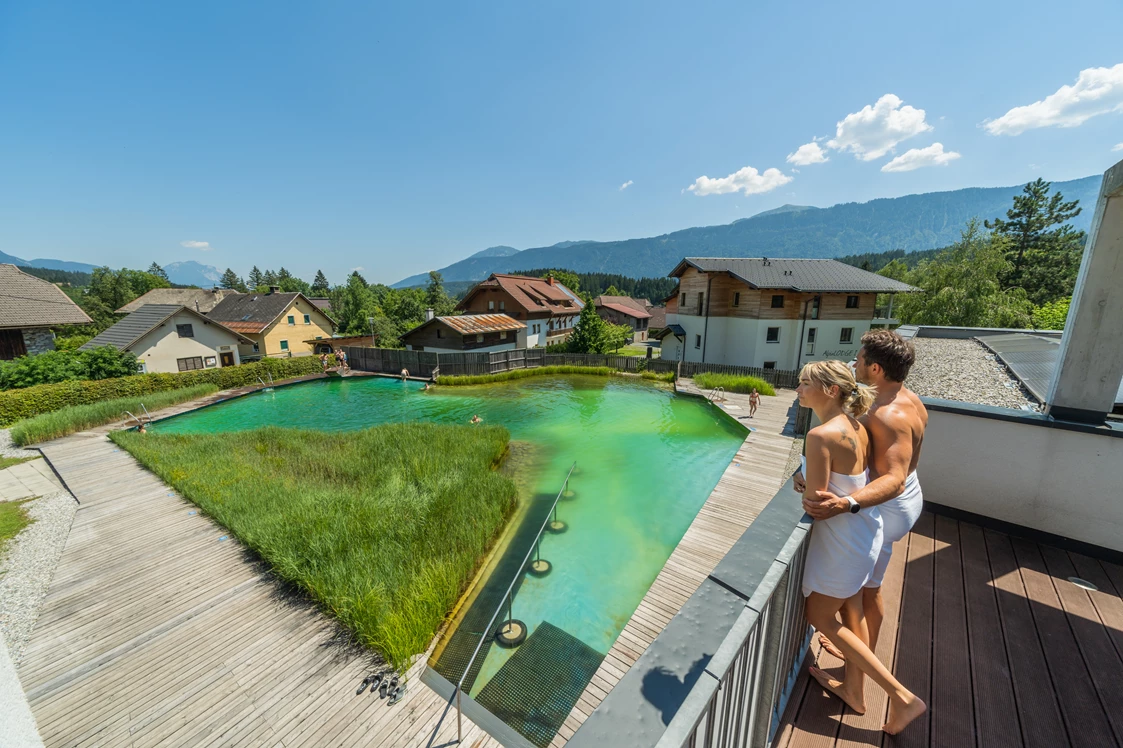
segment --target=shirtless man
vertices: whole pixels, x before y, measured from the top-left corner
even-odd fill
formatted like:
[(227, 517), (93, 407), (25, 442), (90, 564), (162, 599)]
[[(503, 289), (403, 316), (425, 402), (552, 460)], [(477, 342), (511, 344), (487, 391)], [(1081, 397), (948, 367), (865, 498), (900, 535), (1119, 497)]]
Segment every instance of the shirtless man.
[[(907, 535), (922, 511), (923, 499), (916, 471), (928, 417), (926, 409), (917, 395), (904, 387), (903, 383), (915, 359), (912, 344), (894, 332), (881, 329), (868, 332), (862, 338), (856, 366), (857, 380), (877, 388), (877, 397), (870, 411), (862, 420), (869, 431), (872, 444), (870, 471), (873, 478), (867, 485), (850, 496), (862, 508), (878, 506), (884, 523), (882, 549), (870, 579), (863, 590), (861, 603), (868, 632), (868, 648), (875, 650), (884, 615), (884, 604), (880, 589), (894, 543)], [(818, 501), (804, 499), (804, 510), (815, 519), (825, 519), (851, 510), (849, 501), (828, 491), (818, 491)], [(863, 679), (859, 670), (848, 666), (844, 683), (839, 683), (817, 668), (812, 671), (818, 681), (835, 689), (852, 687), (860, 697)], [(841, 659), (841, 652), (825, 637), (820, 636), (821, 645)], [(796, 490), (802, 490), (803, 476), (797, 472), (795, 479)]]

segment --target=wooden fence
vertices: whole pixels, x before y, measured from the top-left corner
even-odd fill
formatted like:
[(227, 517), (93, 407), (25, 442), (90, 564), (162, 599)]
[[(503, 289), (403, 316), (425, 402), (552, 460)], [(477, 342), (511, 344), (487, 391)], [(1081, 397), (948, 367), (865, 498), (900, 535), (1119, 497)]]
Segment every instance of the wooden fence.
[(774, 386), (793, 390), (798, 384), (798, 371), (706, 363), (690, 362), (682, 362), (679, 376), (686, 377), (692, 377), (697, 374), (705, 372), (738, 376), (754, 376), (765, 380)]

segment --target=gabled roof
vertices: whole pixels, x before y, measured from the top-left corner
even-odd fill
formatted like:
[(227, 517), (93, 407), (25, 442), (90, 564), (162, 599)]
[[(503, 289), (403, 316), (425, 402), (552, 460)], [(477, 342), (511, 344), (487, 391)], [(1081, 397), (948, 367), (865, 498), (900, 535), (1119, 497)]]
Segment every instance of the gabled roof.
[(228, 295), (208, 313), (208, 317), (222, 322), (227, 327), (241, 333), (260, 333), (274, 323), (298, 298), (302, 298), (334, 324), (333, 320), (310, 300), (298, 292), (278, 292), (269, 294), (249, 293), (243, 294), (239, 293)]
[(436, 317), (423, 323), (404, 334), (403, 338), (413, 334), (433, 324), (442, 323), (460, 334), (479, 334), (493, 332), (519, 330), (525, 328), (525, 324), (505, 314), (473, 314), (469, 315), (446, 316)]
[(651, 316), (647, 310), (651, 305), (647, 299), (636, 299), (625, 296), (614, 296), (602, 295), (595, 298), (595, 306), (609, 309), (639, 319), (648, 318)]
[(78, 350), (88, 350), (107, 345), (113, 346), (119, 350), (126, 350), (150, 332), (165, 323), (173, 316), (185, 312), (200, 319), (204, 323), (213, 325), (228, 332), (242, 343), (252, 344), (252, 340), (186, 306), (171, 304), (166, 305), (150, 304), (143, 306), (81, 346)]
[(501, 288), (509, 294), (515, 303), (519, 305), (528, 313), (548, 312), (557, 315), (579, 313), (584, 304), (576, 294), (558, 281), (532, 277), (503, 274), (492, 274), (488, 279), (479, 283), (466, 294), (457, 307), (465, 310), (469, 302), (479, 291), (489, 288)]
[(725, 272), (755, 288), (799, 291), (899, 293), (920, 291), (916, 287), (831, 259), (710, 258), (686, 257), (668, 275), (679, 278), (688, 266), (703, 272)]
[(132, 313), (144, 306), (152, 304), (184, 306), (206, 314), (224, 298), (237, 292), (226, 289), (190, 289), (158, 288), (150, 291), (116, 310), (117, 313)]
[(20, 271), (17, 266), (10, 264), (0, 264), (0, 328), (20, 328), (45, 327), (68, 324), (89, 324), (92, 320), (61, 289), (49, 282)]
[(653, 306), (648, 310), (650, 317), (649, 327), (657, 329), (666, 326), (666, 306)]
[(632, 305), (621, 304), (617, 303), (599, 303), (595, 306), (599, 308), (606, 308), (637, 319), (645, 319), (651, 316), (647, 311), (638, 308)]

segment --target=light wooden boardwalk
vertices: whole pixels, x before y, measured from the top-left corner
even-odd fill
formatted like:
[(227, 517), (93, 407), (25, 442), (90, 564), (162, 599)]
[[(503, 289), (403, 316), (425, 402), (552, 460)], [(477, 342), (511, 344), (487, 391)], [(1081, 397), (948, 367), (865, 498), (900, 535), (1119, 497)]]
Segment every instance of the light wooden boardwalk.
[[(370, 655), (348, 645), (339, 628), (301, 597), (274, 580), (237, 542), (99, 433), (85, 433), (43, 446), (43, 451), (81, 504), (21, 665), (20, 676), (46, 746), (249, 745), (290, 746), (441, 746), (455, 741), (455, 710), (443, 718), (447, 704), (419, 680), (423, 659), (411, 670), (406, 699), (393, 707), (369, 692), (357, 697), (354, 691), (373, 664)], [(496, 742), (466, 720), (464, 746), (498, 746)]]
[[(795, 394), (792, 390), (778, 390), (776, 397), (764, 397), (755, 417), (750, 420), (747, 395), (729, 394), (725, 406), (728, 413), (756, 430), (747, 437), (736, 455), (595, 674), (552, 743), (552, 748), (561, 748), (696, 590), (788, 478), (787, 467), (792, 446)], [(679, 380), (679, 392), (701, 394), (690, 380)]]

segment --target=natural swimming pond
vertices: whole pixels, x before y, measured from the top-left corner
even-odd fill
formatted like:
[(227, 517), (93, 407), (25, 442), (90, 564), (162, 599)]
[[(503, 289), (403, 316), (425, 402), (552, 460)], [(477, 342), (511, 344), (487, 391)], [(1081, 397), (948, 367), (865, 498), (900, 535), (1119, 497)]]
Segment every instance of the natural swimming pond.
[(535, 744), (547, 744), (636, 608), (743, 441), (746, 431), (703, 400), (681, 396), (645, 381), (621, 377), (565, 376), (539, 377), (476, 387), (439, 387), (425, 393), (420, 383), (373, 377), (319, 380), (242, 397), (157, 423), (152, 431), (179, 433), (243, 430), (268, 425), (330, 430), (354, 430), (388, 422), (419, 421), (466, 423), (476, 413), (487, 423), (506, 426), (515, 444), (529, 443), (519, 460), (517, 477), (524, 506), (457, 623), (441, 643), (433, 668), (455, 684), (530, 545), (571, 464), (578, 464), (570, 484), (574, 494), (558, 503), (558, 516), (567, 526), (565, 533), (544, 535), (540, 555), (553, 565), (545, 577), (522, 575), (512, 603), (514, 618), (527, 623), (529, 638), (516, 649), (503, 649), (487, 640), (465, 683), (466, 691)]

